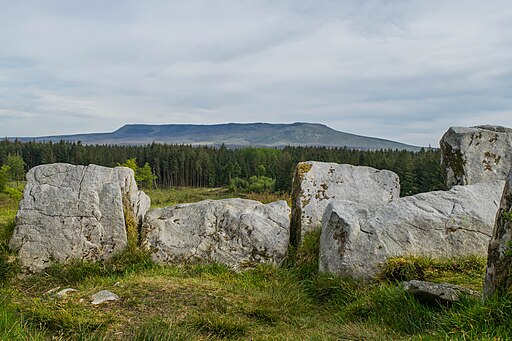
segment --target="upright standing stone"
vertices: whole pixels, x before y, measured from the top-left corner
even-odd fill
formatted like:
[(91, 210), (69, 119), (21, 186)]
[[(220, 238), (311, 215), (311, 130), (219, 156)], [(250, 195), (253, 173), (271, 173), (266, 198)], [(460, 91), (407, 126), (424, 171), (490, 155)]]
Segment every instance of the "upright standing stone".
[(59, 163), (38, 166), (31, 169), (27, 174), (27, 182), (16, 218), (16, 227), (9, 244), (12, 249), (19, 251), (19, 258), (22, 266), (32, 271), (39, 271), (56, 262), (65, 262), (73, 259), (95, 261), (107, 259), (127, 246), (127, 233), (125, 223), (125, 215), (134, 215), (133, 219), (141, 221), (144, 214), (149, 207), (149, 197), (138, 190), (134, 178), (133, 170), (123, 167), (110, 168), (93, 165), (81, 166)]
[(371, 167), (309, 161), (299, 163), (296, 167), (292, 190), (292, 204), (291, 241), (292, 245), (299, 245), (307, 232), (322, 228), (322, 217), (327, 206), (331, 202), (345, 200), (360, 203), (364, 203), (370, 206), (379, 206), (399, 198), (400, 190), (399, 177), (394, 173), (387, 170), (378, 170)]
[(512, 129), (496, 126), (485, 125), (468, 128), (462, 127), (452, 127), (445, 133), (440, 142), (442, 153), (442, 162), (447, 174), (447, 186), (450, 188), (455, 185), (465, 185), (474, 184), (480, 182), (496, 180), (504, 180), (512, 166)]
[(512, 290), (512, 172), (509, 172), (501, 200), (500, 206), (496, 216), (493, 234), (489, 245), (486, 275), (483, 290), (484, 297), (488, 297), (496, 293), (503, 293)]

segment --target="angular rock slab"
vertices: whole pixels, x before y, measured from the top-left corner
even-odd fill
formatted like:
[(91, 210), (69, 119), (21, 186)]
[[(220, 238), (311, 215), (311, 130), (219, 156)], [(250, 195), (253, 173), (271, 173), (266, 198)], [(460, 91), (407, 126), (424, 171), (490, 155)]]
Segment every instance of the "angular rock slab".
[(134, 176), (133, 170), (123, 167), (110, 168), (93, 165), (81, 166), (58, 163), (34, 167), (27, 174), (27, 182), (16, 218), (16, 227), (9, 244), (12, 249), (19, 251), (21, 265), (31, 271), (39, 271), (56, 262), (64, 262), (73, 259), (95, 261), (107, 259), (117, 252), (123, 250), (127, 244), (127, 234), (125, 224), (125, 213), (135, 215), (137, 220), (141, 221), (149, 206), (149, 197), (142, 192), (138, 191)]
[(119, 300), (119, 296), (118, 295), (107, 290), (102, 290), (90, 296), (92, 300), (91, 304), (96, 305), (104, 303), (110, 301), (115, 301)]
[(466, 186), (457, 186), (448, 191), (429, 192), (401, 198), (395, 201), (377, 208), (348, 201), (330, 204), (325, 212), (320, 243), (320, 271), (333, 273), (346, 277), (370, 279), (378, 275), (381, 266), (388, 257), (406, 256), (410, 255), (437, 258), (474, 255), (486, 256), (500, 197), (500, 192), (504, 185), (503, 180)]
[(483, 291), (484, 297), (489, 297), (496, 293), (502, 293), (512, 290), (512, 197), (512, 170), (508, 175), (501, 199), (500, 205), (496, 217), (492, 237), (489, 244), (488, 251), (486, 275), (483, 287)]
[(345, 200), (377, 206), (396, 200), (400, 194), (400, 186), (398, 174), (387, 170), (378, 170), (371, 167), (309, 161), (299, 163), (296, 167), (292, 190), (292, 206), (291, 239), (292, 245), (299, 245), (307, 232), (322, 228), (322, 217), (327, 206), (331, 202)]
[(440, 142), (442, 153), (442, 162), (447, 174), (447, 186), (450, 188), (455, 185), (467, 185), (481, 182), (497, 180), (505, 180), (508, 173), (512, 166), (512, 129), (498, 126), (493, 126), (486, 125), (468, 128), (464, 127), (452, 127), (445, 133)]
[(278, 265), (286, 255), (289, 242), (290, 208), (284, 200), (264, 205), (257, 201), (241, 199), (224, 199), (222, 200), (207, 200), (192, 204), (184, 204), (151, 210), (146, 214), (142, 228), (143, 234), (143, 244), (151, 250), (154, 261), (160, 263), (173, 263), (183, 261), (194, 262), (198, 261), (217, 262), (227, 265), (236, 270), (262, 263), (268, 263)]
[(442, 305), (448, 305), (458, 301), (465, 295), (477, 297), (481, 295), (477, 292), (464, 287), (448, 283), (434, 283), (417, 280), (412, 280), (403, 283), (404, 290), (414, 296), (421, 302), (431, 305), (441, 304)]

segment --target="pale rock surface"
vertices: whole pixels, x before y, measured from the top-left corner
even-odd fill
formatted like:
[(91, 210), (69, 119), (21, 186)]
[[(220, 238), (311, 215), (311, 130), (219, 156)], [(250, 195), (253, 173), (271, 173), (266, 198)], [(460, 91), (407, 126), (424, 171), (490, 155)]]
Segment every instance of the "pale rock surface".
[(296, 168), (292, 189), (292, 204), (291, 241), (293, 245), (299, 245), (307, 232), (321, 228), (324, 211), (329, 203), (344, 200), (360, 203), (365, 203), (371, 206), (379, 206), (393, 201), (399, 198), (400, 192), (399, 176), (393, 172), (386, 170), (379, 170), (364, 166), (354, 166), (346, 164), (329, 163), (309, 161), (299, 163)]
[(467, 127), (452, 127), (445, 133), (440, 142), (442, 153), (442, 162), (447, 175), (447, 186), (450, 188), (455, 185), (467, 185), (481, 182), (497, 180), (504, 180), (512, 166), (512, 129), (498, 126), (483, 125), (485, 126)]
[(507, 179), (501, 198), (499, 209), (496, 215), (495, 223), (491, 240), (489, 244), (487, 262), (486, 275), (483, 288), (484, 297), (489, 297), (496, 293), (502, 294), (508, 291), (512, 290), (512, 214), (512, 171), (508, 174)]
[(57, 292), (55, 295), (58, 298), (63, 299), (67, 297), (69, 293), (78, 292), (79, 290), (71, 288), (66, 288)]
[(19, 259), (23, 267), (33, 271), (39, 271), (56, 262), (65, 262), (73, 259), (95, 261), (107, 259), (117, 252), (121, 251), (127, 246), (127, 236), (124, 213), (135, 215), (137, 220), (141, 221), (143, 216), (149, 207), (149, 197), (138, 190), (134, 178), (133, 170), (123, 167), (110, 168), (93, 165), (81, 166), (58, 163), (34, 167), (27, 174), (27, 182), (16, 218), (16, 227), (9, 244), (12, 249), (19, 251)]
[(92, 300), (91, 304), (96, 305), (101, 304), (108, 301), (115, 301), (119, 300), (119, 296), (107, 290), (102, 290), (90, 296)]
[(153, 259), (159, 263), (170, 263), (182, 261), (207, 261), (218, 262), (229, 266), (237, 270), (255, 265), (259, 263), (268, 263), (278, 265), (286, 255), (289, 241), (290, 209), (285, 201), (280, 201), (268, 204), (263, 204), (257, 201), (241, 199), (224, 199), (222, 200), (207, 200), (192, 204), (183, 204), (169, 207), (153, 209), (146, 214), (142, 229), (144, 245), (151, 250)]
[(438, 304), (447, 305), (459, 301), (463, 295), (479, 297), (480, 293), (464, 287), (448, 283), (434, 283), (417, 280), (412, 280), (403, 283), (403, 289), (414, 296), (421, 302), (432, 305)]
[(373, 278), (379, 273), (381, 264), (389, 257), (412, 255), (437, 258), (474, 255), (485, 256), (490, 238), (504, 182), (504, 180), (465, 186), (457, 186), (448, 191), (429, 192), (401, 198), (388, 204), (377, 207), (347, 201), (333, 203), (328, 206), (324, 215), (322, 233), (320, 243), (320, 271), (333, 273), (343, 276), (355, 278)]

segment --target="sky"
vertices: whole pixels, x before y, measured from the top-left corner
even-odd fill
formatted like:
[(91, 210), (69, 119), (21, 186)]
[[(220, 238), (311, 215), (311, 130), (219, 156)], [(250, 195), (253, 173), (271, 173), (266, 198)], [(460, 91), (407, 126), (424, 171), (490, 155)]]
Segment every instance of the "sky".
[(127, 123), (164, 124), (181, 123), (202, 124), (264, 122), (277, 123), (312, 122), (325, 124), (337, 130), (424, 146), (438, 146), (439, 139), (450, 126), (501, 125), (512, 127), (512, 1), (446, 0), (442, 1), (288, 0), (131, 1), (127, 0), (42, 1), (0, 0), (0, 136), (34, 136), (113, 131)]

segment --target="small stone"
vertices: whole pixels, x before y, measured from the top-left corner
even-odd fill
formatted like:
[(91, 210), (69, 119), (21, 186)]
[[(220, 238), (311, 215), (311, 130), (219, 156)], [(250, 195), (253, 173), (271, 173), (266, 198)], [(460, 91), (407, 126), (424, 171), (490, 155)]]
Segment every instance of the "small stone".
[(60, 290), (55, 296), (62, 299), (67, 297), (68, 293), (74, 292), (78, 292), (79, 290), (71, 288), (65, 288), (67, 289)]
[(107, 301), (115, 301), (119, 300), (119, 296), (107, 290), (102, 290), (92, 295), (91, 297), (93, 301), (92, 302), (93, 305), (97, 305), (103, 303)]
[(432, 305), (438, 304), (447, 305), (460, 300), (461, 296), (465, 295), (474, 296), (480, 296), (480, 293), (464, 287), (448, 283), (434, 283), (416, 280), (410, 280), (412, 281), (402, 283), (404, 290), (414, 296), (421, 302)]
[(46, 294), (47, 295), (52, 295), (60, 289), (62, 287), (58, 286), (60, 287), (53, 288), (47, 291)]

